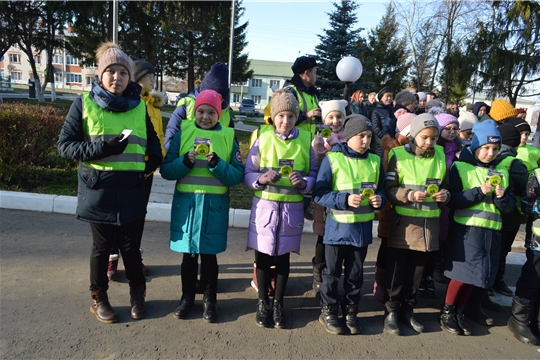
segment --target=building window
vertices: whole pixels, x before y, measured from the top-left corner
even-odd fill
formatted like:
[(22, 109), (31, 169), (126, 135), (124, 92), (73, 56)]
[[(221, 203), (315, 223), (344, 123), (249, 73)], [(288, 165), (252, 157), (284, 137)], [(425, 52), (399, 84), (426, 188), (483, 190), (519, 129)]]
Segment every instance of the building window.
[(233, 98), (232, 102), (234, 103), (235, 102), (239, 102), (241, 101), (240, 96), (240, 94), (235, 94), (237, 93), (233, 94)]
[(61, 55), (54, 55), (53, 58), (53, 64), (63, 64), (63, 56)]
[(261, 88), (262, 86), (262, 79), (252, 79), (251, 82), (251, 87), (257, 88)]
[(260, 104), (261, 100), (261, 96), (259, 95), (251, 95), (251, 98), (257, 105)]
[(270, 83), (270, 88), (274, 88), (275, 85), (278, 90), (280, 86), (280, 80), (270, 80), (269, 85)]
[(21, 81), (22, 79), (22, 73), (20, 72), (11, 72), (11, 80), (14, 81)]
[(66, 65), (79, 65), (79, 59), (74, 57), (70, 55), (67, 55), (66, 58)]
[(82, 83), (82, 75), (80, 74), (66, 73), (66, 83)]
[(34, 60), (36, 65), (40, 65), (41, 63), (41, 57), (38, 53), (37, 55), (34, 55)]
[(18, 54), (9, 54), (10, 59), (10, 63), (20, 63), (20, 55)]
[(55, 80), (54, 78), (55, 83), (61, 83), (62, 81), (62, 74), (60, 73), (55, 73)]
[(91, 85), (93, 83), (94, 77), (92, 76), (87, 76), (86, 79), (86, 85)]

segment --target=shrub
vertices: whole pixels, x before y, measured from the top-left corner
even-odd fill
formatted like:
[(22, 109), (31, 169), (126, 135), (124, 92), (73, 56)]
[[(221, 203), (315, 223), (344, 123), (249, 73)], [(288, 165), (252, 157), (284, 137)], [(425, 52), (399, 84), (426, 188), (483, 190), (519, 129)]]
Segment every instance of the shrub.
[(0, 185), (20, 183), (29, 170), (37, 166), (56, 167), (73, 167), (73, 162), (63, 160), (57, 155), (56, 145), (65, 117), (65, 112), (46, 106), (41, 106), (17, 103), (13, 104), (0, 104)]

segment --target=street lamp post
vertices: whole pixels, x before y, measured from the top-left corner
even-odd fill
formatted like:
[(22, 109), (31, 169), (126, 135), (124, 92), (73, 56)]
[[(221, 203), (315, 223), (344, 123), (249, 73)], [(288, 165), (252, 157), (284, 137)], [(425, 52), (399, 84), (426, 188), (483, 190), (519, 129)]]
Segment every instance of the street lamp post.
[(361, 62), (355, 57), (351, 56), (346, 56), (341, 59), (338, 63), (336, 67), (336, 73), (339, 79), (345, 83), (344, 92), (344, 98), (347, 102), (346, 115), (349, 115), (350, 113), (349, 85), (353, 83), (359, 79), (361, 75), (363, 70)]

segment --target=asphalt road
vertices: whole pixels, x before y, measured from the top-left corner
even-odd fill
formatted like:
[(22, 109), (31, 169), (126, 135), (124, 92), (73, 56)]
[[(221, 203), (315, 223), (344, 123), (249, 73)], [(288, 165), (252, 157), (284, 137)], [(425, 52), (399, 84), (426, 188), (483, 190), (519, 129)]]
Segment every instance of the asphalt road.
[[(253, 252), (245, 252), (246, 229), (229, 229), (229, 250), (219, 255), (220, 273), (218, 301), (219, 317), (216, 324), (207, 324), (202, 319), (202, 305), (198, 296), (196, 305), (186, 320), (177, 320), (171, 315), (180, 297), (180, 255), (168, 249), (168, 223), (147, 222), (143, 243), (145, 248), (144, 261), (152, 273), (148, 278), (147, 291), (148, 317), (137, 322), (129, 317), (129, 302), (128, 287), (121, 264), (118, 282), (111, 283), (109, 291), (112, 305), (120, 315), (120, 323), (108, 325), (98, 322), (89, 310), (89, 259), (91, 244), (89, 225), (67, 215), (0, 209), (0, 355), (2, 359), (54, 359), (75, 358), (82, 359), (243, 358), (458, 358), (481, 359), (539, 358), (539, 348), (519, 343), (505, 326), (511, 310), (505, 306), (502, 313), (489, 313), (495, 318), (495, 326), (489, 328), (472, 323), (473, 337), (455, 336), (442, 331), (437, 319), (445, 288), (437, 283), (439, 299), (419, 299), (417, 319), (426, 326), (426, 333), (418, 334), (403, 325), (404, 337), (383, 334), (383, 307), (370, 295), (378, 240), (370, 247), (365, 267), (365, 281), (359, 316), (363, 331), (361, 336), (336, 336), (327, 334), (318, 320), (320, 309), (311, 292), (311, 259), (314, 249), (315, 235), (304, 234), (301, 256), (291, 255), (291, 276), (285, 301), (288, 326), (283, 330), (258, 328), (254, 321), (257, 294), (250, 286)], [(506, 278), (509, 285), (514, 285), (520, 270), (520, 265), (509, 265)]]

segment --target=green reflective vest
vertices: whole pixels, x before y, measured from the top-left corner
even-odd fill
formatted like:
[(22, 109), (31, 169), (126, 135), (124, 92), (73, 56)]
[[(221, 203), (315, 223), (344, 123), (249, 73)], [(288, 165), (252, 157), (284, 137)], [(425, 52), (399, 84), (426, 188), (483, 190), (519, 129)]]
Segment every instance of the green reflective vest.
[(129, 142), (123, 153), (118, 155), (112, 155), (99, 160), (87, 161), (83, 162), (84, 165), (100, 171), (144, 171), (145, 167), (145, 156), (147, 144), (146, 121), (146, 105), (144, 101), (140, 101), (135, 108), (125, 112), (114, 112), (105, 110), (98, 106), (94, 101), (90, 99), (89, 94), (83, 95), (83, 121), (85, 141), (92, 142), (107, 141), (120, 135), (122, 131), (128, 129), (133, 131), (124, 141)]
[[(377, 185), (379, 180), (380, 164), (380, 157), (369, 152), (367, 159), (363, 159), (348, 157), (341, 152), (330, 152), (326, 154), (332, 170), (333, 181), (332, 190), (352, 194), (361, 194), (362, 188), (362, 183), (371, 183)], [(361, 201), (359, 208), (351, 208), (351, 210), (341, 210), (331, 209), (332, 216), (336, 222), (343, 223), (357, 223), (370, 221), (374, 219), (375, 215), (373, 210), (369, 202), (369, 198), (366, 198)]]
[[(260, 169), (260, 173), (265, 173), (271, 170), (281, 171), (284, 162), (290, 165), (287, 160), (293, 160), (292, 169), (298, 172), (303, 176), (308, 176), (310, 168), (311, 133), (299, 129), (299, 134), (296, 139), (288, 140), (282, 140), (275, 135), (273, 131), (269, 131), (274, 127), (261, 127), (261, 132), (259, 137)], [(262, 199), (281, 202), (299, 202), (303, 201), (304, 195), (300, 193), (297, 187), (292, 184), (288, 177), (284, 175), (278, 182), (267, 184), (263, 190), (258, 190), (254, 191), (254, 195)]]
[[(505, 167), (508, 171), (510, 174), (510, 169), (513, 162), (514, 161), (520, 161), (525, 164), (522, 160), (518, 159), (515, 157), (510, 156), (506, 156), (503, 160), (499, 162), (499, 164)], [(516, 205), (517, 209), (521, 214), (523, 213), (521, 209), (521, 197), (517, 195), (516, 196)]]
[[(179, 156), (181, 157), (188, 152), (194, 151), (196, 142), (195, 139), (208, 139), (210, 143), (209, 152), (213, 152), (226, 162), (229, 162), (234, 142), (234, 129), (223, 127), (219, 130), (207, 130), (198, 128), (194, 121), (182, 121), (181, 128), (181, 144), (179, 152)], [(202, 155), (196, 155), (194, 166), (188, 174), (181, 179), (177, 181), (177, 191), (185, 193), (208, 194), (224, 194), (228, 191), (228, 187), (220, 182), (208, 168), (208, 159)]]
[[(190, 96), (186, 96), (177, 102), (177, 107), (185, 104), (186, 110), (186, 120), (195, 120), (195, 111), (194, 111), (196, 99), (195, 99)], [(226, 109), (222, 109), (222, 114), (218, 121), (222, 127), (229, 127), (230, 123), (230, 114), (228, 106)]]
[[(428, 179), (434, 179), (438, 180), (440, 185), (446, 175), (446, 163), (444, 150), (440, 145), (435, 145), (435, 153), (433, 157), (425, 158), (418, 157), (408, 152), (404, 146), (393, 148), (388, 155), (388, 160), (396, 155), (396, 165), (399, 176), (399, 187), (419, 191), (426, 192)], [(406, 204), (394, 205), (395, 210), (397, 214), (405, 216), (428, 218), (435, 218), (440, 216), (441, 211), (438, 203), (430, 196), (425, 198), (424, 202), (410, 202)]]
[(516, 158), (521, 159), (526, 166), (529, 172), (538, 167), (538, 161), (540, 158), (540, 150), (530, 145), (526, 144), (523, 146), (518, 147), (517, 154)]
[[(499, 210), (493, 202), (493, 191), (484, 197), (483, 201), (475, 204), (465, 209), (459, 209), (454, 211), (454, 219), (457, 223), (468, 226), (472, 226), (496, 230), (502, 230), (502, 218)], [(489, 168), (478, 167), (468, 163), (459, 161), (451, 165), (457, 167), (459, 175), (461, 179), (464, 190), (482, 186), (489, 177)], [(509, 186), (509, 177), (508, 170), (503, 166), (499, 164), (495, 167), (495, 171), (503, 173), (501, 186), (505, 189)]]
[[(319, 101), (317, 97), (298, 90), (295, 85), (288, 85), (283, 89), (292, 88), (297, 94), (298, 102), (300, 111), (306, 114), (311, 110), (315, 109), (319, 107)], [(306, 115), (306, 119), (301, 123), (296, 126), (299, 129), (303, 130), (311, 132), (314, 136), (317, 130), (317, 123), (315, 117), (308, 118)]]

